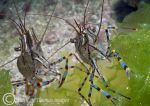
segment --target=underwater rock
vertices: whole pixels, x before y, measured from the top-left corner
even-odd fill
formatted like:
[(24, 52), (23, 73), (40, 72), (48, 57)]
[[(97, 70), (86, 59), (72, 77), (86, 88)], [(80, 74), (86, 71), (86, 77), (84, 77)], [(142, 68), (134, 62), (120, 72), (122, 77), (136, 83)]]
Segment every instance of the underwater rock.
[(24, 3), (23, 8), (24, 13), (25, 12), (29, 12), (31, 9), (31, 4), (28, 0)]
[(50, 44), (56, 43), (58, 41), (58, 37), (57, 36), (56, 31), (52, 31), (48, 33), (45, 37), (45, 43)]
[(114, 5), (114, 11), (117, 21), (122, 22), (125, 17), (126, 16), (132, 12), (137, 10), (139, 8), (131, 6), (128, 2), (123, 1), (119, 1), (115, 4)]

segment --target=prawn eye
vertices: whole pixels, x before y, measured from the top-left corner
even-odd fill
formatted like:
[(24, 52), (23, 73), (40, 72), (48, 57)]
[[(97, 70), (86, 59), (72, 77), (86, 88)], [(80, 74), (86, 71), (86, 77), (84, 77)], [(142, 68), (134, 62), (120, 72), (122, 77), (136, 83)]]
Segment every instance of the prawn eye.
[(87, 33), (85, 32), (87, 31), (83, 30), (83, 35)]
[(96, 32), (96, 29), (95, 28), (91, 28), (92, 32)]
[(70, 41), (72, 43), (76, 43), (76, 39), (75, 38), (71, 38)]
[(14, 50), (17, 51), (21, 51), (21, 47), (15, 47)]

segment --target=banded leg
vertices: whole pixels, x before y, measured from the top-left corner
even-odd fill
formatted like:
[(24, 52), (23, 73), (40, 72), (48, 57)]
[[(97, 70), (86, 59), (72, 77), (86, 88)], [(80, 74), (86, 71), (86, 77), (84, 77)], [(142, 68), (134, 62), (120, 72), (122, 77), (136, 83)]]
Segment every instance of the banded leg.
[(91, 106), (91, 101), (90, 100), (92, 92), (92, 88), (94, 87), (97, 91), (101, 91), (102, 95), (104, 95), (108, 100), (109, 98), (114, 105), (115, 105), (115, 100), (117, 99), (114, 98), (109, 94), (105, 91), (102, 90), (102, 89), (95, 85), (93, 83), (95, 72), (96, 69), (94, 61), (93, 63), (92, 61), (92, 58), (91, 61), (92, 63), (94, 64), (92, 65), (93, 69), (91, 74), (90, 77), (89, 82), (90, 80), (90, 88), (88, 96), (89, 105)]
[(96, 69), (93, 69), (91, 74), (90, 75), (90, 80), (89, 78), (90, 84), (90, 89), (88, 95), (88, 102), (89, 106), (92, 106), (90, 98), (91, 98), (92, 92), (92, 90), (93, 86), (92, 88), (94, 78), (95, 70)]
[[(86, 73), (86, 75), (81, 85), (78, 89), (78, 93), (82, 99), (86, 101), (88, 104), (88, 101), (83, 95), (81, 92), (82, 89), (85, 84), (86, 81), (90, 73), (87, 73), (80, 68), (80, 67), (75, 66), (72, 66), (68, 67), (68, 69), (72, 69), (75, 68), (79, 69), (79, 71)], [(65, 69), (63, 68), (58, 68), (61, 69)], [(97, 77), (98, 79), (98, 76), (94, 76)], [(89, 70), (90, 70), (90, 69), (89, 68)]]
[(125, 62), (124, 62), (119, 54), (119, 52), (118, 54), (115, 50), (111, 50), (110, 47), (111, 46), (110, 43), (110, 38), (108, 37), (110, 37), (108, 29), (106, 29), (105, 34), (106, 32), (106, 37), (108, 45), (107, 52), (106, 53), (107, 57), (111, 57), (111, 55), (112, 55), (117, 58), (120, 63), (121, 67), (125, 70), (127, 78), (128, 77), (129, 78), (131, 70), (130, 69)]
[[(81, 85), (78, 89), (78, 93), (83, 100), (85, 100), (89, 105), (89, 101), (85, 98), (85, 95), (84, 97), (82, 93), (81, 95), (81, 91), (86, 82), (88, 77), (90, 74), (91, 73), (86, 73), (86, 75)], [(81, 68), (74, 66), (70, 66), (69, 69), (74, 68), (76, 68), (83, 72), (86, 72), (81, 69)], [(95, 75), (95, 77), (99, 78), (99, 77)], [(64, 68), (59, 68), (62, 69)], [(90, 69), (89, 68), (89, 70), (90, 70)]]
[(71, 52), (68, 57), (65, 56), (64, 56), (56, 61), (51, 63), (50, 62), (50, 66), (52, 66), (62, 62), (64, 60), (69, 59), (67, 58), (73, 55), (72, 54)]
[[(129, 100), (132, 98), (126, 96), (119, 92), (118, 92), (111, 88), (110, 87), (107, 83), (107, 82), (102, 75), (101, 78), (103, 84), (106, 88), (108, 90), (112, 92), (113, 93), (118, 94), (118, 95), (123, 97)], [(84, 71), (80, 68), (76, 66), (70, 66), (69, 69), (72, 68), (76, 68), (83, 72), (86, 72)], [(98, 71), (98, 68), (96, 63), (96, 66), (93, 66), (97, 69), (95, 70)], [(95, 75), (94, 76), (94, 77), (99, 79), (99, 76)], [(90, 74), (92, 73), (88, 73), (86, 74)], [(94, 63), (95, 65), (95, 62)], [(90, 69), (89, 68), (89, 70), (90, 70)], [(87, 70), (87, 72), (88, 72), (88, 71)]]
[[(85, 64), (82, 62), (80, 60), (75, 54), (71, 53), (70, 53), (68, 57), (63, 56), (63, 57), (52, 63), (49, 64), (52, 65), (57, 64), (63, 61), (64, 60), (65, 60), (70, 57), (73, 56), (77, 59), (78, 62), (79, 60), (79, 64), (80, 63), (86, 68), (87, 68)], [(89, 70), (85, 70), (88, 72), (89, 72)]]
[[(125, 97), (125, 98), (130, 100), (131, 98), (124, 95), (119, 92), (118, 92), (111, 88), (110, 87), (106, 82), (107, 81), (102, 82), (107, 84), (105, 85), (104, 85), (108, 90), (119, 95), (123, 97)], [(80, 68), (76, 66), (70, 66), (69, 69), (72, 68), (76, 68), (80, 70), (82, 72), (86, 72), (84, 71)], [(99, 76), (95, 75), (94, 76), (95, 78), (99, 78)], [(91, 74), (90, 72), (89, 74)], [(88, 73), (87, 72), (87, 74), (88, 74)], [(105, 80), (105, 79), (104, 78), (104, 80)]]
[(65, 72), (63, 74), (62, 79), (60, 83), (59, 87), (61, 87), (65, 80), (67, 76), (68, 72), (68, 58), (66, 59)]
[[(64, 56), (56, 61), (51, 63), (50, 62), (50, 66), (60, 63), (64, 60), (66, 60), (65, 71), (63, 74), (61, 81), (59, 85), (59, 87), (61, 87), (65, 80), (68, 73), (68, 58), (70, 56), (72, 56), (71, 52), (68, 57), (64, 57), (66, 56)], [(61, 67), (61, 69), (62, 69), (62, 68)]]
[(40, 82), (42, 81), (37, 82), (37, 86), (40, 88), (44, 86), (47, 86), (48, 85), (55, 80), (54, 77), (53, 79), (45, 81)]
[[(68, 58), (65, 57), (65, 56), (59, 59), (55, 62), (51, 63), (54, 64), (58, 63), (64, 60), (65, 58), (66, 60), (66, 64), (65, 68), (66, 70), (63, 75), (62, 80), (59, 86), (60, 88), (62, 86), (63, 82), (64, 82), (66, 77), (68, 73), (68, 69), (76, 68), (83, 72), (85, 72), (87, 74), (84, 79), (84, 80), (78, 90), (78, 93), (82, 99), (86, 101), (88, 104), (88, 100), (81, 94), (81, 91), (83, 87), (84, 86), (87, 79), (90, 73), (89, 74), (89, 70), (85, 65), (85, 64), (81, 62), (79, 58), (74, 54), (70, 53), (69, 56), (70, 58), (70, 56), (74, 56), (86, 69), (86, 71), (84, 71), (80, 68), (76, 66), (70, 66), (69, 68), (68, 63)], [(59, 68), (62, 69), (64, 68)], [(97, 75), (96, 77), (98, 77)]]
[(115, 105), (116, 105), (115, 101), (118, 100), (110, 95), (110, 94), (103, 90), (99, 87), (96, 85), (92, 84), (92, 87), (96, 89), (97, 91), (102, 92), (100, 93), (108, 99), (112, 101), (111, 102)]
[(97, 65), (97, 63), (95, 59), (92, 59), (93, 63), (93, 66), (96, 70), (98, 74), (102, 81), (103, 85), (107, 88), (108, 86), (107, 82), (104, 78), (102, 72), (101, 74), (101, 70), (100, 72), (99, 69)]
[(86, 82), (89, 75), (90, 74), (87, 74), (84, 79), (81, 85), (78, 89), (78, 93), (83, 100), (84, 100), (89, 104), (87, 99), (85, 98), (81, 92), (82, 89)]
[[(96, 69), (98, 73), (101, 78), (103, 78), (103, 76), (101, 76), (97, 68), (95, 61), (91, 58), (90, 53), (89, 49), (90, 50), (88, 47), (88, 51), (90, 62), (91, 60), (92, 73), (90, 75), (90, 80), (89, 78), (90, 84), (90, 88), (88, 96), (88, 104), (91, 106), (92, 106), (90, 99), (92, 94), (92, 89), (94, 84), (93, 83), (95, 72)], [(108, 97), (107, 98), (111, 96), (108, 94), (104, 96)], [(103, 81), (105, 81), (104, 78)], [(100, 89), (101, 88), (97, 89), (100, 90)], [(114, 104), (114, 103), (112, 100), (113, 104)], [(102, 94), (104, 94), (103, 92)]]
[(92, 58), (91, 57), (90, 50), (88, 46), (88, 55), (91, 62), (92, 72), (90, 75), (90, 80), (89, 78), (90, 84), (90, 89), (88, 95), (88, 102), (89, 106), (93, 106), (92, 105), (90, 100), (92, 92), (92, 87), (94, 78), (95, 72), (96, 69), (95, 64)]
[(67, 76), (68, 72), (68, 58), (73, 55), (72, 54), (71, 52), (68, 57), (65, 57), (65, 56), (52, 63), (49, 64), (52, 65), (57, 64), (63, 61), (64, 60), (66, 60), (65, 68), (65, 72), (64, 72), (60, 83), (59, 86), (60, 88), (62, 86)]
[(86, 73), (89, 73), (89, 71), (84, 63), (83, 64), (80, 60), (75, 54), (71, 53), (70, 53), (68, 57), (65, 57), (65, 56), (52, 63), (49, 64), (52, 65), (57, 64), (63, 61), (64, 60), (66, 60), (65, 71), (63, 74), (62, 79), (59, 86), (60, 88), (62, 86), (67, 76), (68, 72), (68, 58), (72, 56), (74, 56), (86, 69)]
[[(90, 84), (90, 88), (88, 96), (88, 102), (86, 102), (90, 105), (88, 106), (92, 106), (91, 100), (90, 100), (92, 92), (92, 84)], [(93, 83), (93, 81), (90, 82)]]
[[(101, 79), (104, 86), (110, 91), (116, 94), (118, 94), (118, 95), (123, 97), (129, 100), (132, 98), (126, 96), (119, 92), (118, 92), (111, 88), (110, 87), (107, 83), (107, 81), (103, 78), (105, 77), (101, 76)], [(95, 64), (96, 60), (95, 62), (92, 60), (90, 61), (93, 61), (94, 65), (93, 67), (97, 70), (95, 71), (98, 71), (98, 68), (96, 62)], [(76, 68), (83, 72), (84, 72), (86, 71), (82, 71), (82, 69), (76, 66), (71, 66), (72, 68)], [(99, 76), (98, 76), (94, 74), (94, 77), (99, 79)], [(90, 72), (89, 74), (91, 74)], [(96, 65), (96, 66), (95, 67), (95, 65)]]
[(17, 93), (17, 87), (24, 85), (26, 82), (26, 80), (24, 78), (23, 80), (11, 81), (11, 82), (13, 86), (13, 91), (14, 89), (13, 94), (16, 95)]
[[(70, 69), (74, 69), (75, 68), (84, 73), (89, 74), (90, 74), (89, 71), (85, 71), (81, 68), (77, 66), (68, 66), (68, 71)], [(64, 67), (61, 67), (59, 68), (60, 70), (65, 69)], [(97, 75), (94, 75), (94, 77), (99, 78)], [(89, 70), (90, 70), (90, 69), (89, 68)]]
[(128, 66), (123, 60), (119, 54), (120, 53), (118, 53), (114, 50), (113, 49), (111, 54), (116, 58), (117, 58), (117, 59), (119, 62), (122, 68), (125, 70), (126, 74), (127, 77), (130, 78), (130, 74), (132, 71)]
[[(102, 74), (100, 75), (102, 76), (100, 76), (103, 84), (107, 89), (108, 90), (123, 97), (129, 100), (131, 99), (131, 98), (124, 95), (123, 94), (118, 92), (111, 88), (110, 87), (107, 83), (107, 82), (104, 78)], [(96, 68), (96, 71), (99, 72), (98, 68)]]
[(105, 91), (103, 90), (99, 87), (93, 84), (94, 74), (95, 74), (95, 70), (94, 68), (90, 76), (90, 81), (89, 79), (90, 83), (90, 90), (88, 95), (89, 105), (91, 106), (91, 104), (90, 100), (92, 92), (92, 88), (95, 88), (96, 90), (101, 92), (103, 96), (105, 96), (108, 100), (109, 98), (114, 105), (115, 105), (115, 100), (118, 100), (116, 99), (109, 94)]
[[(46, 76), (50, 75), (61, 76), (61, 74), (55, 71), (50, 70), (49, 72), (49, 70), (47, 71), (43, 70), (43, 72), (36, 71), (38, 72), (34, 73), (37, 75), (35, 76), (42, 75)], [(50, 72), (51, 72), (51, 73), (50, 74)]]

